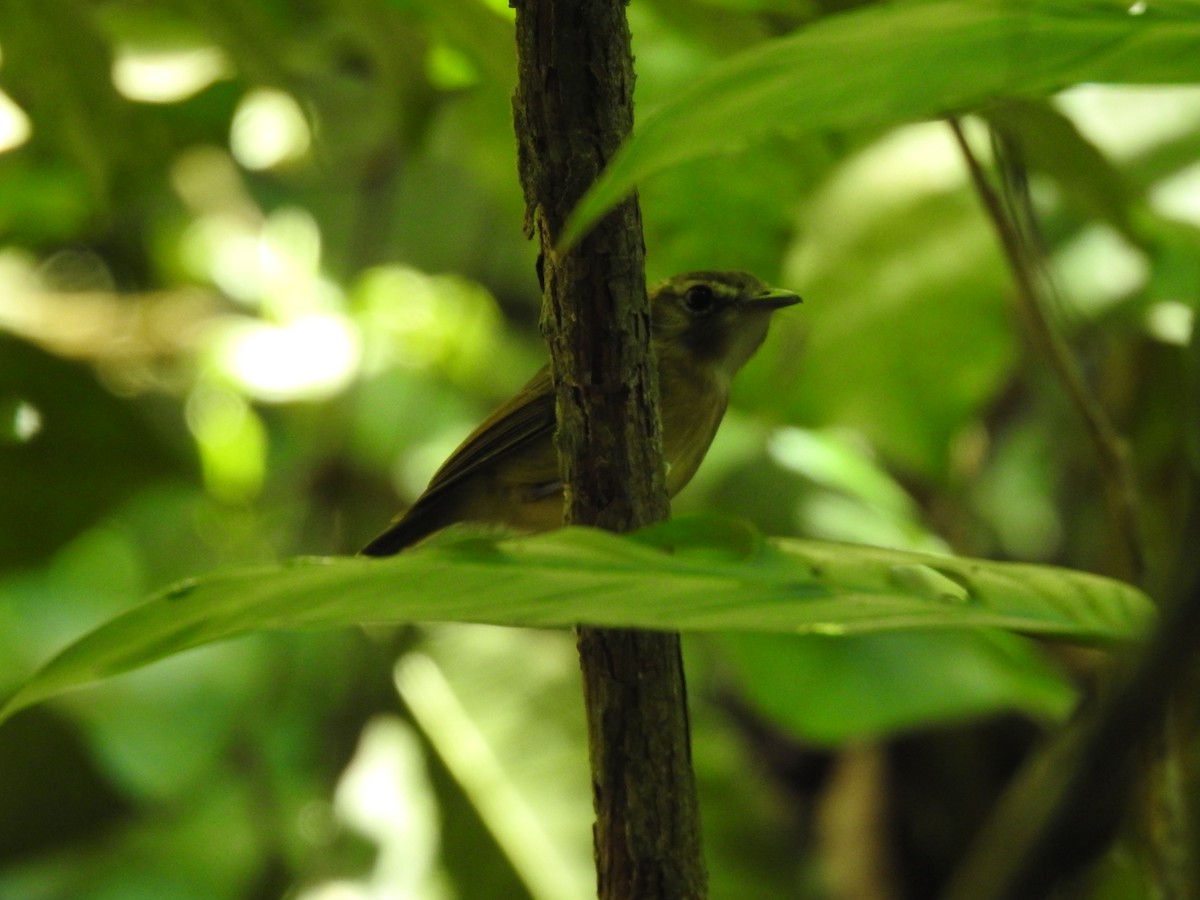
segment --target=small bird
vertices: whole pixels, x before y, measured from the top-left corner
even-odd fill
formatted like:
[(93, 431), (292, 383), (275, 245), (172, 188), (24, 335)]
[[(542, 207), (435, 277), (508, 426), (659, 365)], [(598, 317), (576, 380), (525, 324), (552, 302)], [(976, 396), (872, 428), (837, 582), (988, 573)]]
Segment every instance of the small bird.
[[(802, 301), (795, 293), (771, 288), (750, 273), (735, 271), (702, 271), (676, 275), (650, 290), (652, 340), (658, 363), (664, 452), (668, 495), (673, 497), (691, 480), (707, 451), (727, 407), (731, 379), (765, 341), (772, 312)], [(556, 425), (555, 397), (548, 366), (544, 366), (517, 394), (487, 417), (444, 462), (418, 500), (361, 551), (364, 556), (388, 556), (457, 521), (492, 523), (527, 532), (551, 530), (563, 525), (563, 487), (553, 438)]]

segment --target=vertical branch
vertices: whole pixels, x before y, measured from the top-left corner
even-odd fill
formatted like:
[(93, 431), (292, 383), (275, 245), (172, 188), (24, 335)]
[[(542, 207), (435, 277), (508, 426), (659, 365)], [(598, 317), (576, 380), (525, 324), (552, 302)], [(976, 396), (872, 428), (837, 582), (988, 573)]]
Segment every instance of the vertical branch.
[[(560, 465), (566, 487), (566, 522), (624, 531), (668, 517), (658, 409), (657, 372), (651, 349), (640, 215), (635, 196), (625, 200), (573, 249), (560, 252), (555, 247), (568, 214), (632, 128), (632, 57), (623, 0), (511, 0), (517, 11), (518, 84), (514, 104), (520, 175), (527, 205), (526, 231), (540, 242), (539, 270), (543, 286), (543, 320), (556, 390)], [(706, 894), (694, 777), (692, 773), (685, 692), (678, 635), (580, 628), (578, 640), (587, 712), (595, 810), (595, 848), (600, 898), (695, 898)]]

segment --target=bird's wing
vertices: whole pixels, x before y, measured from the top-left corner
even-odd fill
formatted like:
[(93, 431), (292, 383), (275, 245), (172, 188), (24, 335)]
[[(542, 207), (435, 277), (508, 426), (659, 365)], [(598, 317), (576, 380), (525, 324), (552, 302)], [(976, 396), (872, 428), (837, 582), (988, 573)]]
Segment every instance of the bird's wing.
[(555, 401), (548, 365), (539, 370), (523, 388), (485, 419), (463, 442), (436, 472), (419, 502), (423, 502), (432, 495), (452, 488), (494, 461), (505, 457), (533, 441), (553, 434), (556, 422)]
[[(388, 528), (361, 551), (365, 556), (384, 556), (393, 554), (457, 520), (456, 504), (447, 494), (493, 462), (509, 457), (530, 443), (552, 436), (555, 425), (555, 402), (547, 366), (538, 372), (521, 391), (495, 411), (468, 436), (436, 473), (425, 491), (410, 508), (395, 519)], [(540, 461), (523, 474), (534, 483), (542, 481), (551, 486), (557, 477), (555, 469), (542, 470)], [(551, 455), (548, 465), (557, 467), (557, 458)]]

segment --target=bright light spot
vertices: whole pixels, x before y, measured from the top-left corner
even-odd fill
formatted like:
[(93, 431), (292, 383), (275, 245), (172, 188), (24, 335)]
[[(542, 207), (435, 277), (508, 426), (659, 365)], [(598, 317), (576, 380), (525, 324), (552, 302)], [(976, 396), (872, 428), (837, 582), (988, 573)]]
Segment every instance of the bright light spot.
[(1144, 14), (1147, 10), (1148, 4), (1143, 0), (1137, 0), (1128, 7), (1128, 13), (1133, 16), (1139, 16)]
[(317, 224), (305, 210), (286, 208), (271, 214), (265, 222), (257, 222), (235, 213), (219, 212), (199, 217), (187, 229), (181, 242), (181, 254), (189, 270), (199, 276), (208, 278), (230, 297), (254, 308), (260, 308), (282, 320), (313, 312), (341, 308), (342, 296), (337, 286), (321, 275), (319, 269), (321, 241)]
[(260, 489), (264, 478), (267, 440), (263, 425), (243, 397), (226, 388), (210, 384), (200, 384), (193, 391), (185, 404), (185, 418), (199, 450), (205, 485), (211, 495), (228, 502), (241, 502), (253, 497)]
[(357, 752), (338, 784), (335, 799), (335, 807), (340, 816), (357, 830), (381, 843), (414, 830), (414, 826), (420, 826), (418, 836), (428, 843), (431, 830), (436, 828), (436, 815), (426, 786), (423, 803), (415, 804), (411, 787), (424, 781), (423, 754), (410, 729), (398, 719), (380, 718), (368, 724), (362, 735)]
[[(862, 204), (861, 212), (870, 220), (887, 216), (889, 210), (910, 201), (912, 197), (951, 190), (966, 181), (960, 153), (943, 123), (919, 123), (896, 129), (852, 158), (838, 175), (838, 183), (859, 197), (872, 197), (872, 202)], [(965, 126), (974, 127), (969, 120)]]
[(441, 897), (437, 859), (439, 828), (437, 804), (426, 773), (424, 753), (410, 727), (399, 719), (382, 716), (370, 722), (363, 731), (357, 751), (337, 786), (334, 805), (341, 819), (379, 845), (379, 853), (371, 879), (371, 891), (365, 892), (349, 882), (329, 884), (319, 896), (323, 900), (367, 896), (409, 898), (416, 900)]
[(918, 551), (937, 552), (945, 549), (939, 539), (910, 518), (891, 514), (866, 502), (861, 498), (830, 491), (821, 491), (804, 498), (797, 504), (796, 515), (798, 530), (819, 539), (863, 543), (876, 546)]
[(1200, 86), (1165, 86), (1147, 87), (1086, 84), (1065, 91), (1056, 98), (1056, 104), (1071, 117), (1085, 136), (1119, 161), (1131, 159), (1160, 145), (1192, 134), (1200, 123)]
[(13, 416), (12, 431), (19, 442), (25, 443), (29, 441), (40, 432), (43, 424), (41, 413), (36, 407), (26, 401), (22, 400), (17, 405)]
[(230, 144), (233, 155), (244, 167), (253, 170), (267, 169), (302, 158), (309, 150), (311, 139), (308, 123), (300, 106), (290, 95), (280, 91), (268, 89), (256, 89), (245, 96), (237, 108), (232, 122)]
[(21, 398), (0, 398), (0, 444), (27, 443), (41, 431), (43, 423), (41, 412), (28, 401)]
[(259, 238), (259, 263), (263, 310), (281, 321), (312, 313), (343, 309), (344, 299), (339, 287), (320, 273), (321, 235), (317, 222), (305, 209), (286, 207), (272, 213), (263, 225)]
[(1146, 327), (1149, 334), (1165, 343), (1181, 346), (1188, 346), (1192, 336), (1195, 314), (1191, 307), (1179, 301), (1164, 301), (1152, 305), (1146, 313)]
[(29, 139), (32, 133), (32, 126), (28, 116), (6, 93), (0, 90), (0, 153), (19, 147)]
[(1156, 183), (1150, 191), (1149, 197), (1152, 208), (1161, 215), (1183, 221), (1200, 227), (1200, 163), (1194, 163), (1169, 177)]
[(186, 230), (181, 241), (181, 254), (187, 268), (198, 276), (210, 278), (217, 287), (230, 297), (245, 304), (258, 306), (263, 294), (263, 279), (259, 263), (260, 249), (257, 231), (236, 214), (216, 213), (199, 217)]
[(280, 208), (265, 218), (234, 208), (218, 210), (198, 216), (186, 230), (180, 243), (180, 252), (187, 268), (198, 277), (209, 279), (228, 296), (262, 313), (264, 317), (284, 324), (307, 315), (339, 311), (344, 308), (344, 296), (338, 286), (320, 271), (321, 237), (317, 223), (307, 211), (293, 207)]
[(1084, 314), (1094, 315), (1145, 285), (1149, 271), (1149, 266), (1142, 252), (1128, 243), (1121, 234), (1106, 225), (1092, 225), (1083, 230), (1063, 247), (1055, 256), (1055, 267), (1063, 279), (1073, 306)]
[(357, 372), (360, 359), (360, 346), (357, 332), (348, 320), (337, 315), (315, 314), (300, 317), (279, 326), (254, 320), (240, 319), (225, 323), (224, 332), (218, 340), (219, 367), (252, 395), (266, 401), (283, 402), (328, 397), (343, 389)]
[(232, 68), (224, 54), (217, 47), (197, 47), (166, 51), (153, 51), (126, 47), (118, 50), (112, 69), (113, 82), (119, 92), (131, 100), (149, 103), (173, 103), (187, 99), (219, 80), (232, 74)]

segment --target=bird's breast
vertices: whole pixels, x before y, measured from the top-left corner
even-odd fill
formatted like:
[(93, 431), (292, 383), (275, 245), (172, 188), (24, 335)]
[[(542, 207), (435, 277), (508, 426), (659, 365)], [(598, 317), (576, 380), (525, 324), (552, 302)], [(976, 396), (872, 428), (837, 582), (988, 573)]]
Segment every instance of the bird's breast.
[(684, 379), (664, 379), (661, 386), (664, 457), (667, 464), (667, 488), (669, 496), (674, 496), (691, 480), (707, 452), (723, 416), (728, 402), (728, 388), (714, 379), (693, 377)]

